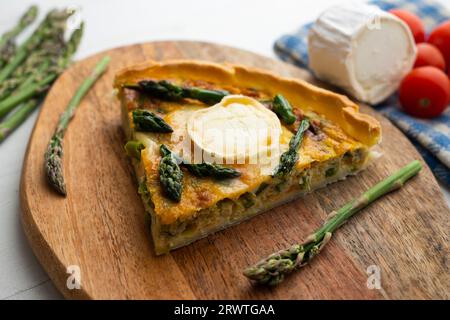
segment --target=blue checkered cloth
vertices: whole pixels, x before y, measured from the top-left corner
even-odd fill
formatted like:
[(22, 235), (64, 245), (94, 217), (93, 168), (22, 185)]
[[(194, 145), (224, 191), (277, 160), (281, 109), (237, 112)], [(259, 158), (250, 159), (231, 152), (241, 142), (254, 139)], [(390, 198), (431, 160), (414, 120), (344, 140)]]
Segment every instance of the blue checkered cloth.
[[(400, 129), (406, 134), (421, 154), (437, 178), (450, 188), (450, 108), (447, 108), (445, 112), (439, 117), (429, 120), (415, 118), (408, 115), (401, 110), (398, 104), (398, 99), (397, 94), (395, 94), (382, 103), (374, 107), (385, 115)], [(441, 5), (434, 0), (373, 0), (368, 3), (374, 4), (385, 10), (389, 10), (395, 8), (405, 9), (416, 14), (421, 18), (425, 25), (426, 31), (429, 32), (437, 25), (445, 21), (450, 19), (450, 13)], [(284, 35), (275, 42), (274, 49), (277, 55), (283, 60), (304, 68), (308, 68), (307, 35), (313, 23), (309, 23), (302, 26), (295, 33)]]

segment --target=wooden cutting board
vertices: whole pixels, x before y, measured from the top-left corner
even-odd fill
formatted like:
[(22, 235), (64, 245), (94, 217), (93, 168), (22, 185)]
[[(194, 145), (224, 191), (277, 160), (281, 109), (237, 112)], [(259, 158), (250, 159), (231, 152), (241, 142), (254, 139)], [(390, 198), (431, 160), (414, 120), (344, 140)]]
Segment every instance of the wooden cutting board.
[[(164, 256), (155, 257), (150, 235), (144, 221), (144, 212), (128, 161), (123, 151), (124, 134), (121, 129), (119, 106), (112, 93), (113, 74), (123, 67), (153, 59), (157, 60), (187, 58), (221, 62), (226, 61), (267, 69), (284, 76), (313, 80), (307, 72), (286, 64), (245, 51), (219, 45), (196, 42), (154, 42), (146, 44), (123, 47), (104, 52), (76, 63), (57, 80), (45, 100), (29, 143), (22, 174), (21, 197), (23, 226), (34, 252), (56, 286), (68, 298), (114, 299), (346, 299), (449, 298), (448, 267), (448, 220), (450, 213), (432, 173), (427, 167), (401, 190), (385, 197), (360, 213), (338, 231), (322, 253), (309, 265), (292, 275), (281, 285), (275, 288), (255, 287), (242, 274), (242, 270), (272, 252), (302, 240), (322, 223), (327, 213), (341, 206), (364, 190), (412, 160), (421, 158), (409, 141), (386, 119), (363, 105), (363, 110), (376, 116), (383, 125), (382, 159), (362, 173), (278, 208)], [(77, 87), (98, 60), (107, 53), (112, 59), (109, 70), (83, 100), (65, 138), (64, 168), (68, 191), (67, 199), (59, 196), (48, 187), (43, 170), (43, 155), (59, 116)], [(373, 265), (378, 266), (381, 274), (381, 289), (369, 289), (367, 269)], [(76, 270), (78, 265), (82, 288), (69, 290), (67, 286), (68, 270)]]

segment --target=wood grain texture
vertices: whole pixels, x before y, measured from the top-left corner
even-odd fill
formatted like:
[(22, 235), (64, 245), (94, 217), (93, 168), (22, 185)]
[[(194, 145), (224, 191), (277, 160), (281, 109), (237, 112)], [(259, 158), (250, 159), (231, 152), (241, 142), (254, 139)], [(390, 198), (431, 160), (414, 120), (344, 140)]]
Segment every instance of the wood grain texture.
[[(158, 60), (184, 58), (201, 59), (220, 62), (227, 61), (271, 70), (283, 76), (298, 77), (314, 82), (308, 72), (274, 60), (233, 48), (198, 42), (156, 42), (113, 49), (76, 63), (59, 78), (47, 96), (30, 140), (22, 174), (21, 197), (23, 226), (34, 252), (60, 291), (68, 298), (99, 299), (313, 299), (394, 299), (433, 298), (448, 299), (450, 295), (448, 276), (448, 218), (450, 213), (432, 173), (427, 167), (400, 191), (391, 194), (367, 208), (339, 230), (321, 255), (277, 288), (254, 287), (242, 274), (243, 269), (273, 251), (300, 241), (321, 224), (327, 213), (341, 206), (364, 190), (412, 160), (421, 158), (409, 141), (387, 120), (363, 105), (363, 110), (376, 116), (383, 125), (383, 141), (379, 148), (383, 157), (360, 175), (332, 185), (307, 196), (161, 257), (154, 256), (150, 234), (144, 222), (144, 210), (123, 149), (124, 135), (120, 126), (120, 109), (112, 94), (112, 83), (115, 72), (121, 68), (150, 59)], [(58, 117), (83, 78), (105, 53), (112, 57), (110, 68), (83, 100), (65, 138), (64, 168), (69, 197), (63, 199), (47, 186), (43, 169), (43, 154)], [(368, 290), (366, 268), (376, 264), (381, 270), (381, 290)], [(78, 265), (81, 270), (81, 290), (67, 290), (68, 265)]]

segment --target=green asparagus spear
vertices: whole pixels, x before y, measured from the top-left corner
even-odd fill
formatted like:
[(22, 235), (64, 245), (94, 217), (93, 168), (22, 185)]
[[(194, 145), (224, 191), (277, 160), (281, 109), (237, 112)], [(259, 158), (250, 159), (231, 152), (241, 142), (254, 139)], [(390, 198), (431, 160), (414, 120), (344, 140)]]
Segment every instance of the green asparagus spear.
[(163, 80), (158, 82), (154, 81), (140, 81), (137, 86), (138, 90), (145, 92), (147, 94), (154, 95), (155, 97), (171, 101), (177, 101), (183, 99), (183, 90), (181, 87), (174, 85), (167, 81)]
[(309, 125), (309, 120), (303, 119), (300, 124), (298, 129), (295, 135), (291, 139), (289, 145), (289, 149), (281, 155), (279, 164), (275, 171), (274, 176), (280, 178), (282, 178), (289, 174), (297, 161), (299, 156), (298, 154), (303, 138), (304, 132), (308, 129)]
[(178, 162), (179, 163), (183, 162), (183, 159), (171, 151), (168, 147), (163, 144), (160, 145), (160, 150), (161, 156), (164, 156), (172, 154), (176, 157), (176, 159)]
[(11, 96), (0, 102), (0, 118), (5, 115), (15, 107), (21, 103), (26, 101), (29, 99), (46, 91), (51, 83), (56, 79), (57, 75), (55, 74), (51, 74), (46, 77), (40, 81), (36, 83), (32, 83), (18, 92), (18, 93)]
[(82, 37), (84, 29), (84, 23), (82, 22), (77, 29), (73, 31), (68, 41), (66, 43), (63, 38), (64, 34), (64, 28), (59, 28), (54, 32), (53, 37), (47, 37), (38, 48), (35, 52), (31, 53), (30, 57), (20, 66), (16, 70), (13, 74), (14, 76), (23, 74), (27, 76), (37, 76), (42, 78), (42, 74), (52, 72), (60, 73), (67, 67), (76, 51), (78, 47)]
[(136, 84), (126, 84), (122, 87), (126, 88), (136, 90), (155, 97), (161, 99), (172, 101), (178, 101), (184, 98), (189, 98), (201, 101), (206, 104), (214, 104), (220, 102), (224, 96), (230, 94), (226, 91), (220, 90), (208, 90), (195, 87), (181, 87), (164, 80), (159, 81), (145, 80), (139, 82)]
[(106, 70), (110, 60), (110, 59), (107, 55), (97, 63), (92, 72), (83, 82), (78, 88), (74, 95), (67, 106), (66, 110), (61, 115), (56, 130), (49, 143), (45, 155), (45, 168), (46, 174), (51, 185), (56, 191), (63, 195), (66, 195), (66, 189), (63, 174), (62, 164), (63, 148), (63, 138), (69, 123), (82, 99), (94, 84), (96, 81)]
[(141, 158), (141, 151), (146, 148), (145, 147), (144, 144), (139, 141), (137, 141), (131, 140), (127, 142), (124, 147), (127, 154), (129, 156), (138, 160), (142, 159)]
[[(34, 76), (36, 78), (42, 77), (42, 74), (53, 72), (59, 73), (66, 68), (77, 48), (80, 42), (84, 28), (84, 23), (81, 23), (79, 27), (73, 32), (67, 42), (64, 41), (64, 28), (58, 28), (54, 33), (52, 37), (47, 37), (22, 65), (19, 66), (12, 75), (13, 79), (18, 76), (24, 75), (24, 77)], [(60, 71), (56, 69), (60, 67)]]
[(11, 133), (27, 119), (28, 117), (37, 107), (39, 105), (40, 99), (34, 98), (19, 106), (16, 111), (9, 116), (0, 125), (0, 143), (4, 141), (9, 134)]
[(191, 88), (185, 88), (183, 89), (185, 97), (188, 98), (198, 100), (206, 104), (215, 104), (220, 102), (225, 96), (229, 95), (229, 92), (228, 92), (224, 90), (207, 90), (199, 88), (193, 87), (189, 87)]
[(296, 119), (296, 117), (293, 112), (292, 108), (288, 101), (281, 94), (277, 94), (274, 98), (273, 100), (273, 104), (272, 106), (273, 110), (277, 115), (285, 124), (289, 125), (294, 123)]
[(332, 233), (348, 220), (350, 217), (376, 200), (386, 194), (402, 187), (407, 180), (414, 176), (421, 170), (422, 166), (420, 162), (416, 160), (410, 163), (395, 173), (371, 188), (355, 199), (351, 201), (338, 210), (331, 213), (322, 227), (308, 237), (304, 243), (294, 245), (289, 248), (273, 254), (262, 260), (255, 265), (245, 270), (244, 275), (250, 279), (262, 284), (276, 285), (284, 280), (285, 275), (306, 264), (323, 249), (326, 243), (330, 240)]
[(48, 38), (43, 43), (39, 49), (31, 54), (29, 58), (12, 73), (11, 77), (3, 82), (0, 87), (0, 101), (5, 99), (14, 92), (15, 89), (19, 87), (23, 88), (44, 77), (50, 72), (56, 71), (56, 63), (59, 56), (61, 56), (64, 51), (65, 43), (59, 39)]
[(3, 34), (0, 38), (0, 51), (2, 51), (4, 47), (8, 42), (12, 41), (27, 27), (31, 24), (33, 23), (37, 16), (38, 10), (39, 9), (35, 6), (31, 6), (19, 20), (19, 21), (16, 26), (7, 32)]
[(233, 168), (206, 162), (198, 164), (193, 164), (183, 163), (183, 166), (187, 168), (193, 175), (200, 177), (212, 177), (219, 180), (238, 177), (242, 174), (240, 172)]
[(60, 11), (53, 10), (48, 14), (35, 31), (22, 45), (17, 48), (16, 52), (7, 65), (0, 70), (0, 83), (7, 79), (14, 71), (28, 56), (35, 49), (47, 38), (51, 38), (61, 33), (61, 30), (65, 30), (66, 19), (73, 13), (66, 10)]
[(12, 41), (8, 41), (0, 51), (0, 68), (2, 68), (9, 60), (14, 54), (16, 49), (16, 46), (14, 42)]
[(191, 164), (186, 161), (176, 154), (170, 150), (164, 145), (161, 145), (160, 148), (161, 154), (165, 156), (165, 155), (172, 154), (175, 159), (177, 163), (186, 168), (189, 172), (198, 177), (212, 177), (219, 180), (238, 177), (242, 174), (234, 168), (224, 166), (217, 164), (205, 162), (198, 164)]
[(25, 88), (35, 81), (38, 81), (47, 75), (52, 73), (57, 75), (61, 74), (70, 63), (73, 56), (77, 50), (82, 37), (84, 29), (84, 23), (82, 22), (78, 28), (73, 31), (67, 43), (54, 43), (53, 45), (50, 43), (42, 48), (43, 53), (40, 54), (44, 57), (44, 60), (41, 59), (40, 64), (36, 67), (32, 67), (26, 73), (27, 77), (19, 87), (18, 90)]
[(36, 80), (45, 75), (47, 70), (51, 66), (50, 59), (45, 59), (35, 70), (30, 70), (30, 74), (26, 73), (19, 75), (14, 75), (14, 77), (6, 80), (3, 84), (0, 89), (0, 103), (12, 94), (15, 90), (20, 91), (20, 90), (29, 86)]
[[(19, 104), (29, 99), (46, 91), (53, 82), (69, 63), (79, 44), (83, 31), (83, 24), (81, 24), (80, 28), (73, 32), (68, 42), (63, 49), (53, 53), (53, 55), (44, 56), (44, 59), (35, 71), (33, 65), (31, 65), (28, 71), (24, 76), (13, 79), (8, 79), (6, 82), (11, 84), (6, 84), (0, 91), (0, 118), (4, 116)], [(14, 91), (14, 95), (10, 95)], [(13, 90), (18, 87), (15, 91)]]
[(141, 109), (137, 109), (132, 111), (133, 122), (135, 127), (137, 131), (152, 132), (168, 133), (173, 132), (173, 130), (170, 125), (166, 123), (163, 119), (159, 117), (155, 114), (149, 111)]
[(66, 68), (70, 61), (73, 55), (74, 55), (78, 48), (84, 33), (84, 22), (81, 22), (78, 28), (73, 31), (67, 44), (65, 52), (62, 58), (59, 62), (60, 67), (65, 68)]
[(161, 186), (166, 196), (176, 202), (180, 202), (181, 198), (183, 186), (183, 173), (179, 166), (178, 162), (172, 152), (167, 152), (168, 149), (163, 145), (161, 145), (160, 150), (162, 157), (160, 161), (158, 170)]

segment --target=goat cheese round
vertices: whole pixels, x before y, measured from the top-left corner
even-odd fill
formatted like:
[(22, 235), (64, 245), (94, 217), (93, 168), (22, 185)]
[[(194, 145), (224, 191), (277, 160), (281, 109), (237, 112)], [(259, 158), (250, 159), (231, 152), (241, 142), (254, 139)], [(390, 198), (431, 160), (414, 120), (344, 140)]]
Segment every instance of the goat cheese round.
[(412, 69), (416, 55), (416, 49), (413, 37), (407, 25), (402, 21), (393, 15), (380, 9), (376, 6), (363, 4), (346, 4), (332, 7), (321, 14), (309, 32), (308, 43), (309, 62), (310, 67), (318, 78), (327, 81), (340, 87), (359, 100), (371, 104), (376, 104), (383, 101), (395, 91), (406, 74)]
[(258, 101), (249, 97), (238, 95), (231, 95), (223, 98), (221, 102), (213, 106), (195, 111), (188, 120), (187, 125), (188, 136), (203, 153), (201, 161), (231, 164), (235, 163), (264, 164), (264, 156), (269, 162), (274, 156), (278, 157), (280, 144), (281, 124), (276, 114), (269, 110)]

